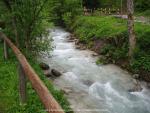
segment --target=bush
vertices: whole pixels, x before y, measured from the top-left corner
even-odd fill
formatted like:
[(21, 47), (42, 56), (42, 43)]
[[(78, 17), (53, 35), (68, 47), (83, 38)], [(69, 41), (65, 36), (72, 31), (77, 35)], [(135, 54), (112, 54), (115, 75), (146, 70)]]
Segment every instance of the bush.
[(128, 51), (127, 47), (123, 46), (120, 48), (118, 48), (113, 45), (109, 44), (106, 45), (102, 48), (101, 53), (102, 54), (108, 57), (111, 57), (113, 59), (111, 60), (115, 60), (118, 61), (116, 60), (127, 58), (128, 53), (127, 55)]

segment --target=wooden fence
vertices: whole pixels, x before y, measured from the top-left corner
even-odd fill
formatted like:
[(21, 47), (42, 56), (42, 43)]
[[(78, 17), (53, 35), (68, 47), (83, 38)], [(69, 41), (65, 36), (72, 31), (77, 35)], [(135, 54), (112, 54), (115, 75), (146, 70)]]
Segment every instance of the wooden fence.
[(25, 57), (15, 45), (6, 37), (4, 33), (0, 32), (0, 37), (4, 42), (4, 55), (5, 59), (8, 59), (8, 46), (12, 49), (19, 62), (18, 70), (19, 74), (19, 87), (20, 99), (21, 103), (26, 103), (26, 76), (30, 82), (31, 82), (32, 86), (38, 95), (41, 101), (45, 107), (46, 111), (49, 113), (64, 113), (64, 112), (60, 106), (49, 91), (48, 89), (38, 76), (30, 65)]

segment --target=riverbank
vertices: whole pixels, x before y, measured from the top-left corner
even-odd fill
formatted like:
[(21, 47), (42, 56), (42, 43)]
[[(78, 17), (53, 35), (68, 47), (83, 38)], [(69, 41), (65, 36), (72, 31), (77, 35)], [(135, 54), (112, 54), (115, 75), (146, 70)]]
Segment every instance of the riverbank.
[[(1, 42), (0, 49), (0, 90), (0, 100), (1, 98), (0, 105), (0, 112), (7, 113), (46, 113), (46, 112), (44, 109), (44, 107), (39, 99), (39, 98), (36, 93), (33, 89), (30, 82), (28, 80), (27, 85), (27, 102), (25, 105), (21, 105), (19, 99), (18, 78), (17, 65), (18, 63), (13, 54), (11, 50), (9, 50), (9, 52), (11, 55), (7, 61), (4, 60), (3, 55), (2, 43)], [(46, 85), (51, 93), (52, 93), (54, 97), (60, 104), (65, 111), (66, 112), (70, 111), (71, 110), (69, 106), (69, 104), (67, 100), (64, 96), (63, 92), (56, 90), (52, 83), (46, 78), (39, 66), (39, 65), (36, 60), (33, 59), (35, 58), (31, 58), (29, 59), (28, 59), (30, 63), (37, 73), (41, 79)]]
[(133, 61), (129, 64), (128, 55), (128, 41), (127, 26), (127, 22), (128, 21), (119, 19), (109, 16), (104, 17), (84, 16), (79, 16), (81, 17), (77, 17), (75, 22), (70, 25), (71, 27), (70, 31), (72, 31), (75, 36), (76, 37), (80, 40), (76, 43), (82, 46), (86, 46), (86, 48), (96, 51), (99, 54), (104, 56), (106, 56), (101, 58), (97, 61), (98, 65), (100, 63), (113, 63), (118, 65), (125, 69), (126, 69), (134, 74), (139, 74), (138, 78), (146, 81), (150, 82), (150, 50), (149, 48), (150, 42), (149, 38), (150, 34), (150, 26), (145, 24), (139, 23), (135, 23), (135, 31), (137, 39), (137, 46), (135, 52)]

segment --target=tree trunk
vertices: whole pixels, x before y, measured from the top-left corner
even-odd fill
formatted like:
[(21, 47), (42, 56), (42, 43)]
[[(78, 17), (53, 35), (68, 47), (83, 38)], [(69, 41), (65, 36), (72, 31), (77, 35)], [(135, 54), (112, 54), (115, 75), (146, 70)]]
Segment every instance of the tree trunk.
[(129, 58), (132, 59), (133, 57), (134, 52), (136, 44), (136, 39), (134, 29), (134, 19), (133, 15), (134, 11), (134, 5), (133, 0), (127, 0), (127, 5), (128, 19), (128, 28), (129, 42)]

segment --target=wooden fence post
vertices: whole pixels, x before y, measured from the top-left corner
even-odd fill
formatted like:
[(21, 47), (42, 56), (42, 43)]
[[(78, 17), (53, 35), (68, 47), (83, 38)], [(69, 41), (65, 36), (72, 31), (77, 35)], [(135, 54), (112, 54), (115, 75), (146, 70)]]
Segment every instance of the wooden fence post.
[(8, 59), (8, 50), (6, 41), (4, 39), (4, 58), (7, 59)]
[(23, 69), (20, 63), (18, 65), (19, 79), (19, 88), (20, 98), (21, 104), (25, 104), (26, 102), (26, 97), (27, 99), (26, 92), (26, 77)]

